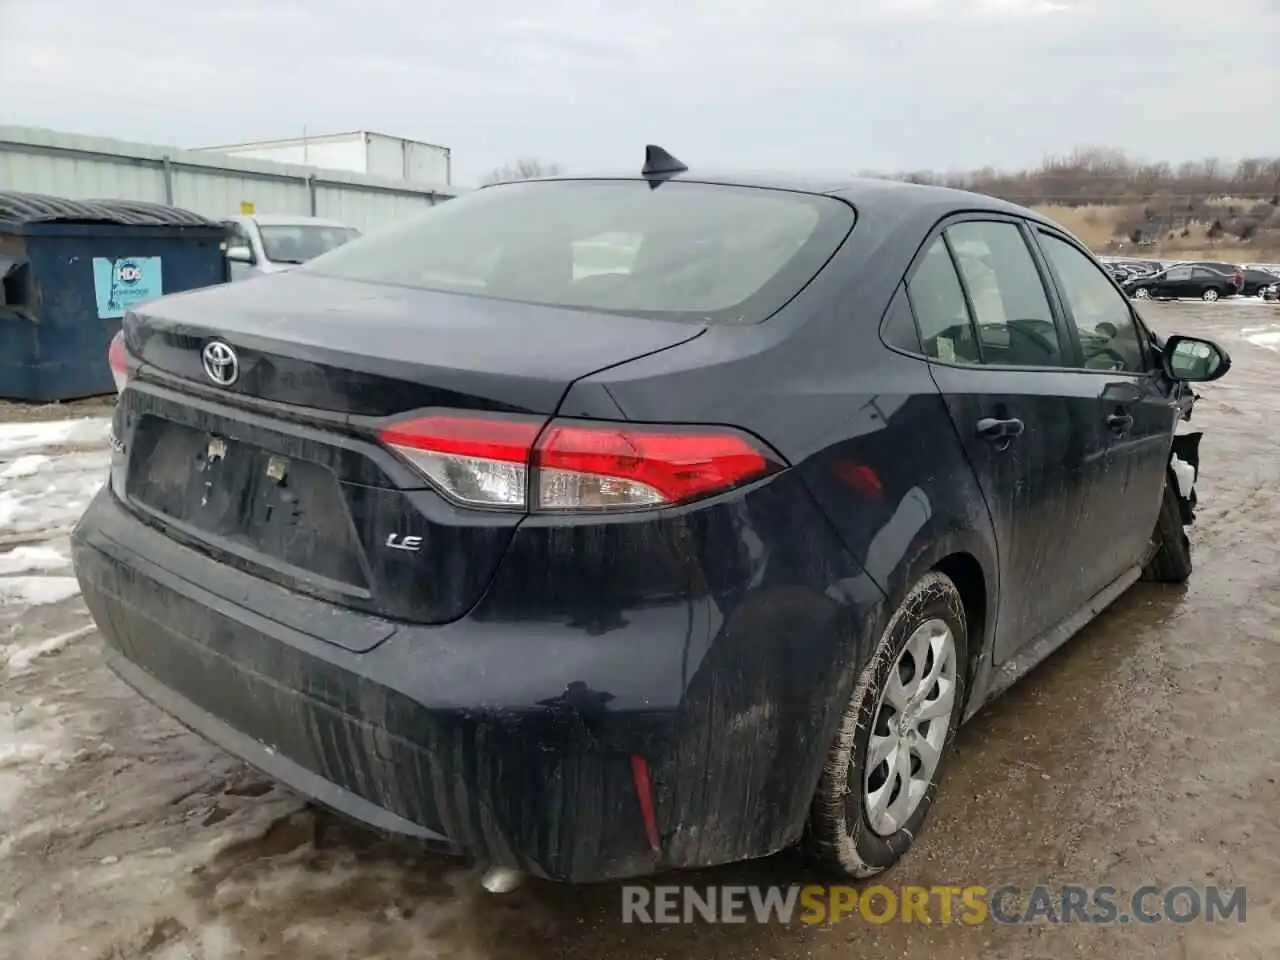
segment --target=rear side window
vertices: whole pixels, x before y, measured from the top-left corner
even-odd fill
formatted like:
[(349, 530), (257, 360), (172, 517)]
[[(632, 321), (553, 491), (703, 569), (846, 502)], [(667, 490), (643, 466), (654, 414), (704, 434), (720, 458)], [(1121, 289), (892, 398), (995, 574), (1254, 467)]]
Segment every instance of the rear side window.
[(939, 236), (932, 243), (920, 260), (907, 286), (911, 307), (916, 317), (922, 347), (926, 356), (947, 362), (979, 363), (980, 359), (963, 290), (945, 241)]
[(883, 326), (884, 341), (887, 345), (911, 354), (921, 353), (921, 345), (914, 318), (904, 287), (899, 286), (886, 313)]
[(412, 219), (354, 241), (309, 263), (305, 271), (334, 277), (546, 305), (704, 323), (754, 323), (769, 317), (815, 276), (854, 227), (853, 208), (834, 198), (786, 191), (671, 181), (653, 188), (643, 180), (525, 181), (482, 189), (440, 205)]
[(1041, 245), (1057, 276), (1079, 337), (1085, 367), (1091, 369), (1138, 372), (1145, 370), (1145, 359), (1140, 345), (1139, 334), (1127, 298), (1117, 290), (1104, 274), (1084, 253), (1062, 239), (1041, 233)]
[(1062, 366), (1063, 356), (1053, 315), (1039, 271), (1019, 227), (1009, 222), (961, 222), (946, 230), (972, 304), (984, 361), (993, 365), (1035, 366)]

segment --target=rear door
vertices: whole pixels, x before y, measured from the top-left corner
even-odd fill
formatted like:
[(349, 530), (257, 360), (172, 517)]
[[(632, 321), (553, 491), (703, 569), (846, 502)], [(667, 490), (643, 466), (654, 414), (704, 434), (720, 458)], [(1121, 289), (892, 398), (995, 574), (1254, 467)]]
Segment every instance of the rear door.
[(1175, 266), (1167, 271), (1154, 292), (1163, 297), (1176, 297), (1199, 296), (1199, 292), (1194, 288), (1193, 273), (1193, 268), (1189, 266)]
[(1147, 548), (1159, 511), (1177, 413), (1146, 334), (1126, 298), (1084, 251), (1064, 236), (1043, 228), (1037, 230), (1039, 243), (1058, 288), (1069, 329), (1079, 344), (1080, 378), (1093, 382), (1096, 405), (1095, 420), (1104, 427), (1105, 451), (1094, 487), (1090, 490), (1088, 515), (1082, 519), (1080, 534), (1096, 559), (1091, 582), (1098, 591), (1138, 562)]
[(1060, 331), (1040, 271), (1028, 245), (1024, 225), (1013, 219), (964, 219), (950, 222), (927, 243), (907, 286), (932, 371), (986, 499), (996, 532), (1000, 579), (994, 656), (999, 663), (1075, 609), (1085, 588), (1079, 571), (1087, 564), (1077, 532), (1095, 460), (1103, 453), (1092, 386), (1067, 368), (1070, 339)]
[(1193, 284), (1190, 295), (1198, 297), (1202, 296), (1206, 290), (1214, 289), (1221, 295), (1227, 295), (1234, 287), (1234, 282), (1231, 275), (1215, 268), (1207, 267), (1194, 267), (1193, 272)]

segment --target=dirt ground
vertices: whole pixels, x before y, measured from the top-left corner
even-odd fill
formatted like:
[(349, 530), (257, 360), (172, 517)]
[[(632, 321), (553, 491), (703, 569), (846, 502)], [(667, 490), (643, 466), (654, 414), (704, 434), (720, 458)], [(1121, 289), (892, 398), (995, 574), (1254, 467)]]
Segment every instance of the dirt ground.
[[(474, 960), (517, 958), (783, 960), (844, 957), (1051, 958), (1071, 957), (1274, 958), (1280, 954), (1280, 483), (1280, 309), (1227, 302), (1213, 305), (1151, 304), (1143, 308), (1157, 330), (1215, 335), (1232, 353), (1236, 365), (1226, 380), (1204, 387), (1195, 420), (1204, 430), (1200, 520), (1193, 529), (1196, 571), (1185, 590), (1138, 584), (1069, 644), (961, 731), (932, 819), (914, 851), (882, 881), (894, 885), (1109, 884), (1126, 891), (1146, 883), (1248, 886), (1247, 922), (1110, 926), (869, 924), (860, 918), (822, 927), (737, 925), (641, 926), (621, 924), (619, 887), (570, 888), (534, 882), (503, 898), (481, 893), (473, 867), (367, 835), (266, 784), (132, 694), (101, 665), (98, 639), (80, 599), (45, 588), (11, 589), (0, 609), (0, 959), (5, 960), (229, 960), (441, 957)], [(815, 879), (798, 858), (785, 856), (675, 879), (699, 884), (802, 883)], [(10, 566), (65, 584), (65, 522), (53, 518), (45, 544)]]

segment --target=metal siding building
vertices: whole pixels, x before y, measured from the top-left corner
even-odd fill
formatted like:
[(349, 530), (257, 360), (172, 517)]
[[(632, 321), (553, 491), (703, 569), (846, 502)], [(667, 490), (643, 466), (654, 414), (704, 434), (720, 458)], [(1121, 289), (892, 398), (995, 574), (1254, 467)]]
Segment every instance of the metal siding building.
[(365, 131), (300, 138), (293, 138), (200, 148), (199, 152), (309, 166), (331, 170), (342, 170), (406, 181), (439, 184), (451, 184), (451, 151), (447, 147)]
[(252, 203), (256, 213), (283, 213), (332, 217), (365, 231), (390, 223), (457, 195), (458, 190), (450, 186), (249, 159), (28, 128), (0, 125), (0, 189), (53, 195), (75, 200), (98, 199), (140, 200), (172, 204), (215, 219), (237, 215), (243, 203)]

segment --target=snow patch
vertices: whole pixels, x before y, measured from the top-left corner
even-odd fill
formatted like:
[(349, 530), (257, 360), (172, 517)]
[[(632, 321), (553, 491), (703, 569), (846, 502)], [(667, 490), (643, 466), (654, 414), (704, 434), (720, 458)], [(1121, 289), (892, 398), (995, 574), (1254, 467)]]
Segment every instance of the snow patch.
[[(53, 707), (36, 697), (22, 706), (0, 701), (0, 815), (12, 809), (21, 795), (34, 779), (38, 769), (64, 761), (66, 740), (61, 720)], [(17, 837), (0, 830), (0, 859), (4, 859)]]
[(25, 669), (37, 658), (61, 651), (72, 642), (95, 632), (96, 627), (93, 623), (48, 638), (40, 642), (24, 646), (18, 646), (15, 652), (13, 645), (8, 648), (11, 652), (7, 654), (7, 663), (10, 675), (20, 672)]
[(1280, 352), (1280, 324), (1272, 324), (1265, 327), (1256, 327), (1244, 328), (1241, 332), (1244, 339), (1254, 345), (1275, 351)]
[(63, 569), (70, 565), (69, 557), (58, 550), (48, 546), (18, 546), (6, 552), (0, 552), (0, 576), (8, 576), (33, 572), (45, 572)]
[(61, 576), (44, 577), (23, 575), (19, 576), (0, 577), (0, 606), (16, 606), (29, 607), (56, 603), (72, 598), (80, 592), (78, 582), (75, 577)]
[(0, 471), (0, 479), (16, 479), (34, 476), (43, 465), (51, 461), (51, 457), (41, 454), (30, 454), (17, 458)]
[(16, 535), (26, 536), (55, 535), (69, 530), (79, 518), (93, 497), (106, 481), (110, 459), (109, 450), (72, 453), (52, 458), (36, 472), (5, 479), (0, 485), (0, 537)]
[(110, 419), (102, 417), (55, 421), (0, 423), (0, 455), (6, 457), (38, 451), (52, 447), (69, 446), (93, 448), (106, 447), (110, 430)]
[(63, 453), (25, 453), (4, 464), (3, 455), (25, 450), (92, 444), (102, 440), (110, 424), (103, 418), (41, 423), (0, 423), (0, 607), (22, 609), (62, 602), (80, 593), (76, 579), (65, 574), (70, 568), (69, 549), (64, 539), (106, 480), (111, 456), (107, 448)]

